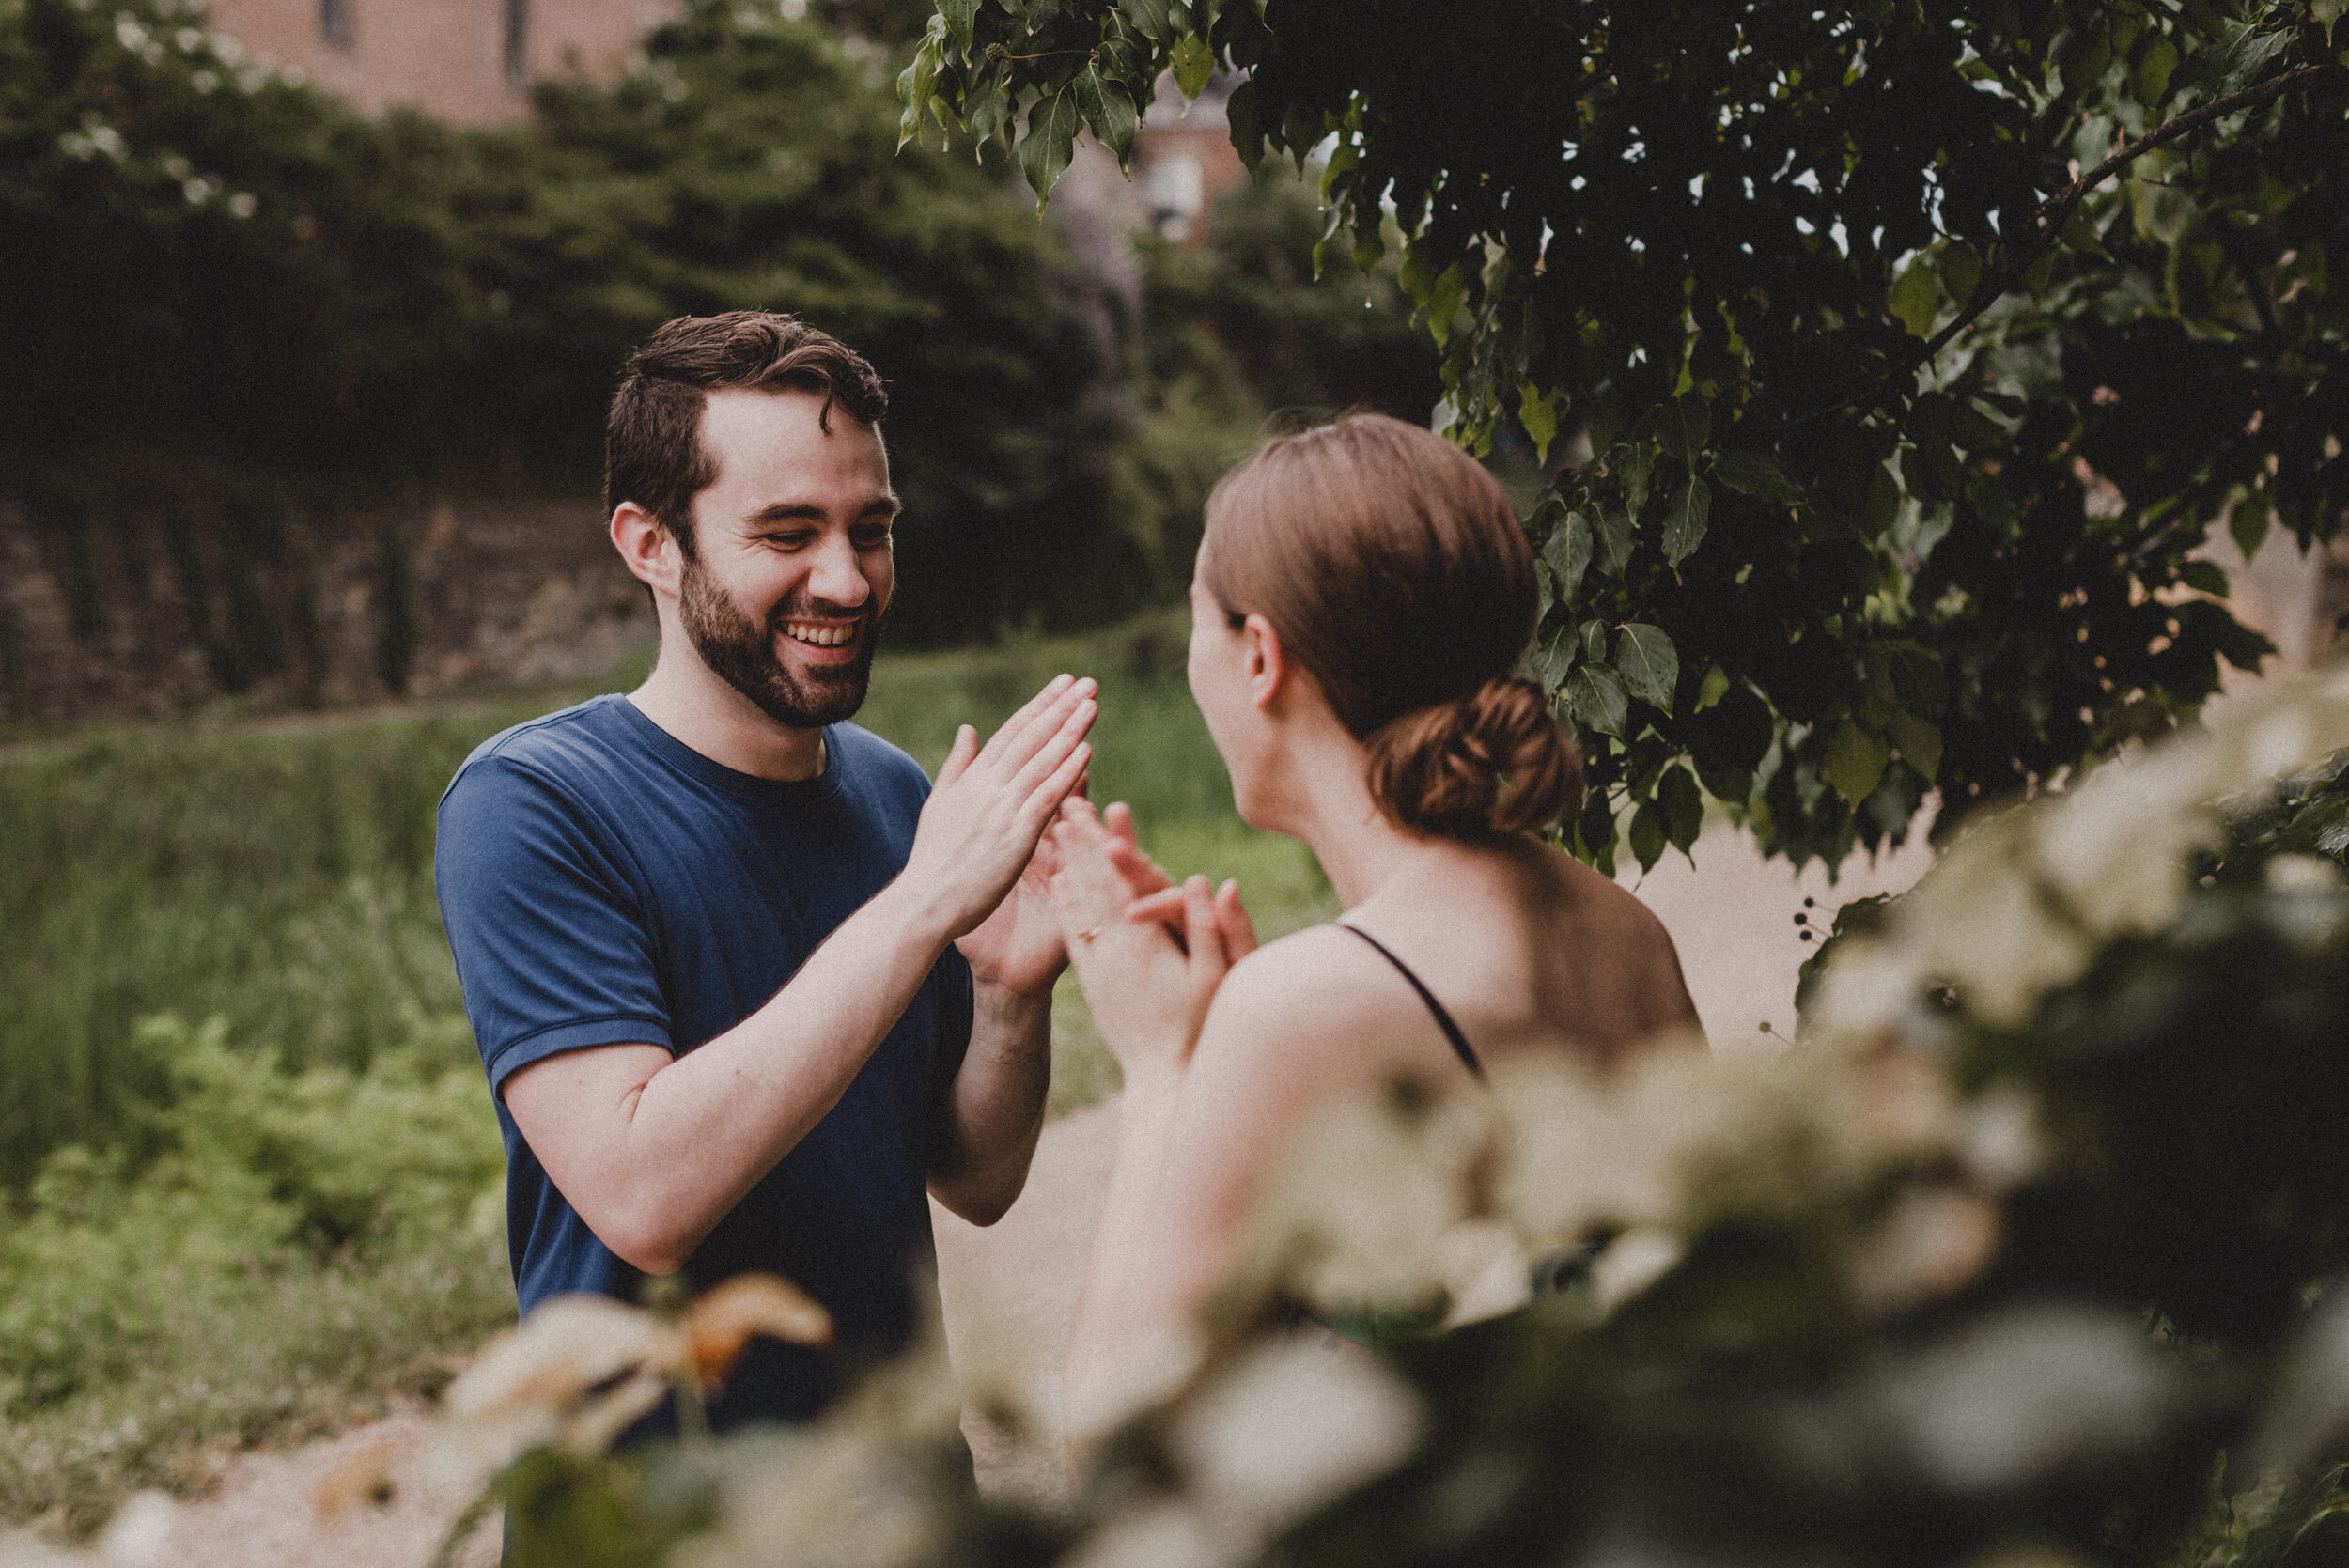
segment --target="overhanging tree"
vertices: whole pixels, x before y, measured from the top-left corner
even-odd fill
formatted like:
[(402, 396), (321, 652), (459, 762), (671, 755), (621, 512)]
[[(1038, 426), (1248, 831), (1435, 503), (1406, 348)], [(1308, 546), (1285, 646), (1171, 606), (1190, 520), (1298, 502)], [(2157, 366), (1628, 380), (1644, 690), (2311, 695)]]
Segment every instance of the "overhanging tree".
[[(1799, 861), (1898, 840), (1935, 787), (1945, 825), (1979, 802), (2039, 785), (2197, 710), (2225, 660), (2251, 667), (2265, 648), (2217, 603), (2225, 578), (2192, 553), (2222, 518), (2248, 551), (2278, 519), (2303, 541), (2330, 536), (2340, 509), (2342, 326), (2326, 264), (2349, 210), (2349, 76), (2332, 53), (2342, 1), (2232, 7), (2203, 0), (2050, 0), (2009, 4), (1553, 0), (944, 0), (900, 85), (907, 138), (940, 128), (1013, 151), (1041, 199), (1084, 128), (1124, 155), (1163, 74), (1192, 94), (1219, 69), (1248, 72), (1231, 102), (1232, 137), (1245, 159), (1321, 151), (1330, 245), (1375, 260), (1389, 211), (1403, 232), (1402, 279), (1445, 357), (1440, 427), (1476, 450), (1527, 440), (1555, 474), (1529, 520), (1543, 564), (1545, 615), (1527, 661), (1582, 729), (1593, 791), (1572, 846), (1610, 866), (1622, 822), (1642, 865), (1697, 834), (1703, 789), (1748, 810), (1766, 847)], [(1554, 461), (1579, 434), (1595, 456), (1576, 467)]]

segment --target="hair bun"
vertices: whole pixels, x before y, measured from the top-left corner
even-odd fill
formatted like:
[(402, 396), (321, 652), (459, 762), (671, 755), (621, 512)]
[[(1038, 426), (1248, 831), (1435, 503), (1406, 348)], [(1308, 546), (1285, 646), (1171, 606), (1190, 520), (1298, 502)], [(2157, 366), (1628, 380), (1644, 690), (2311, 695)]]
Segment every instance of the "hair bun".
[(1546, 827), (1579, 809), (1583, 784), (1579, 753), (1536, 687), (1522, 679), (1499, 677), (1460, 698), (1402, 715), (1364, 737), (1369, 753), (1368, 783), (1375, 800), (1390, 817), (1407, 827), (1434, 834), (1470, 838), (1518, 833)]

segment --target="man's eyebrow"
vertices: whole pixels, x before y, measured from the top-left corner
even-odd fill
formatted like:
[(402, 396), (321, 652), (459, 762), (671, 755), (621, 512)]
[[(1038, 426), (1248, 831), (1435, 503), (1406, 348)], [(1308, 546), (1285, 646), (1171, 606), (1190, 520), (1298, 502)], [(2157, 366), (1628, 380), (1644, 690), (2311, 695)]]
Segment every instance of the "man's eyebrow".
[[(748, 520), (752, 525), (770, 524), (790, 521), (825, 521), (829, 515), (823, 507), (812, 503), (776, 503), (752, 514)], [(857, 514), (859, 518), (881, 517), (894, 518), (902, 510), (902, 501), (893, 492), (885, 492), (867, 503)]]

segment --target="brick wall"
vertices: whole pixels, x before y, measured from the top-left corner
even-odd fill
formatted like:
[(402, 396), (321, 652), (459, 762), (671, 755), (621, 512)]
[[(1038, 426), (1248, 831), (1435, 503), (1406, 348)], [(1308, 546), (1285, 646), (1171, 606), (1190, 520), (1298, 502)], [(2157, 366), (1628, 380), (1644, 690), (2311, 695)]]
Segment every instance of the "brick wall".
[(395, 104), (412, 106), (457, 124), (488, 124), (520, 120), (528, 115), (527, 83), (534, 78), (575, 70), (599, 80), (613, 80), (647, 32), (676, 13), (675, 0), (212, 0), (211, 24), (236, 36), (251, 52), (278, 63), (299, 68), (368, 114)]

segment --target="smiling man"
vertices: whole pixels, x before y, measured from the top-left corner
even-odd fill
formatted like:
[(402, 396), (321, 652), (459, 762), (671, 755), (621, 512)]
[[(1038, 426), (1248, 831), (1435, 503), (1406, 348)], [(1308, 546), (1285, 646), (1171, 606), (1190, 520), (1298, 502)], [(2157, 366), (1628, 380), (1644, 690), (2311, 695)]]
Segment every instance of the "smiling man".
[(988, 1223), (1019, 1193), (1042, 1123), (1051, 984), (1066, 962), (1036, 858), (1041, 831), (1084, 774), (1093, 683), (1056, 679), (982, 747), (964, 725), (934, 787), (904, 753), (846, 721), (860, 707), (894, 583), (894, 496), (879, 427), (887, 398), (873, 367), (839, 342), (783, 315), (737, 313), (669, 322), (634, 357), (611, 406), (606, 474), (612, 541), (657, 606), (661, 655), (646, 684), (506, 731), (472, 754), (442, 800), (436, 862), (439, 898), (507, 1149), (509, 1244), (521, 1310), (561, 1291), (636, 1296), (644, 1276), (680, 1273), (695, 1293), (745, 1270), (784, 1274), (832, 1311), (841, 1347), (832, 1355), (756, 1341), (709, 1410), (714, 1427), (812, 1415), (836, 1389), (844, 1364), (899, 1347), (920, 1319), (913, 1281), (931, 1246), (925, 1189), (964, 1218)]

